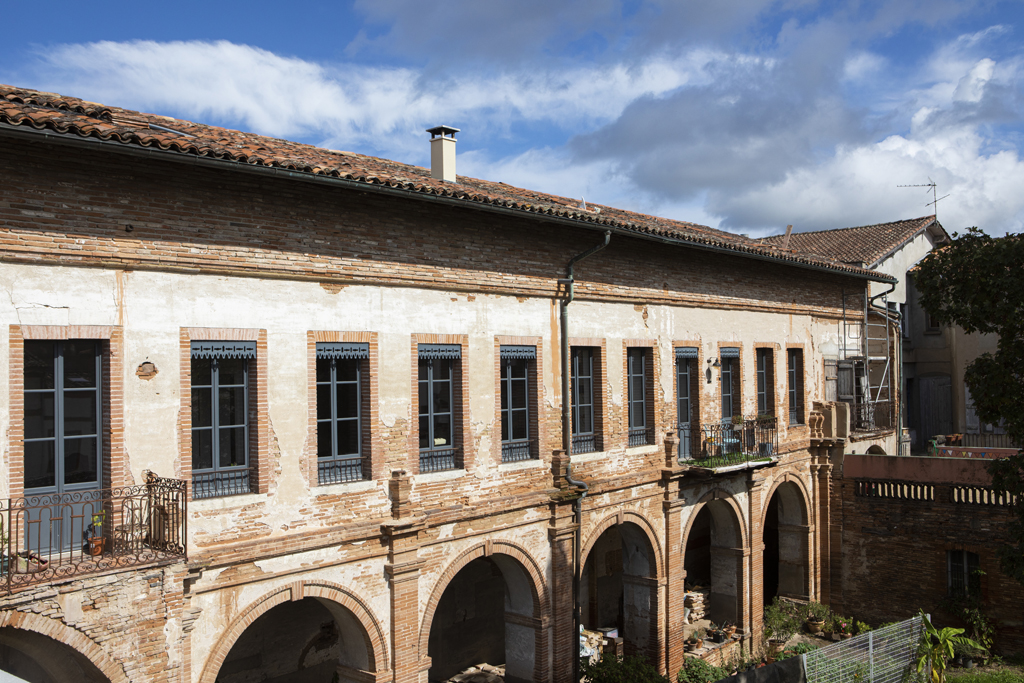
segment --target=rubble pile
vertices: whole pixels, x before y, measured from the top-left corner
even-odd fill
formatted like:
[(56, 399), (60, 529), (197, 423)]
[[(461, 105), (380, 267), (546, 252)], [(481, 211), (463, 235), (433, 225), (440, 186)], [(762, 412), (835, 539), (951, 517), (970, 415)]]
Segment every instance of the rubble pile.
[(686, 593), (685, 598), (684, 606), (690, 609), (685, 622), (692, 624), (705, 618), (705, 606), (710, 590), (707, 589), (696, 588)]
[(505, 667), (501, 665), (496, 666), (484, 663), (468, 668), (462, 672), (448, 679), (445, 683), (504, 683)]

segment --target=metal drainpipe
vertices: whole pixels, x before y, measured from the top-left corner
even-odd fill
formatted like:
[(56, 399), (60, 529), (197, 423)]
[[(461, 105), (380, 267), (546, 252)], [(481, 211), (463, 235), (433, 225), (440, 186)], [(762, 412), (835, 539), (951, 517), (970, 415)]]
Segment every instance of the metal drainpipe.
[[(568, 305), (574, 300), (574, 265), (603, 249), (610, 243), (611, 231), (605, 231), (603, 242), (571, 258), (567, 267), (567, 278), (558, 282), (567, 286), (567, 296), (560, 301), (560, 311), (562, 395), (562, 439), (564, 452), (571, 458), (572, 445), (571, 412), (570, 352), (568, 330)], [(573, 597), (573, 633), (571, 641), (573, 645), (573, 681), (579, 681), (579, 632), (582, 619), (580, 599), (582, 536), (581, 538), (582, 516), (582, 502), (590, 488), (585, 482), (571, 478), (571, 461), (567, 467), (566, 481), (572, 486), (582, 489), (581, 494), (573, 503), (575, 525), (574, 540), (573, 581), (572, 589)]]

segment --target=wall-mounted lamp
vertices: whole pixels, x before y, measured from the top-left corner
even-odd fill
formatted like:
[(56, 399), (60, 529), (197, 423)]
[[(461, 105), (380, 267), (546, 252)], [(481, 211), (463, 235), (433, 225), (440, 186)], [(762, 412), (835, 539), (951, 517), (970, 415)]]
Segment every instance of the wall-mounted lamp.
[(712, 359), (708, 359), (707, 363), (712, 365), (705, 370), (706, 381), (707, 385), (712, 383), (712, 373), (711, 368), (720, 368), (721, 366), (717, 357)]

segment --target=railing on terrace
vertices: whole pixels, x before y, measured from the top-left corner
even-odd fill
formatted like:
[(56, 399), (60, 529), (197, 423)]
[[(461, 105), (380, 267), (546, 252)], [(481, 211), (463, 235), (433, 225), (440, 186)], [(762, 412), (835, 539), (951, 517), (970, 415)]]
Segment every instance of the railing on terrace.
[(894, 427), (894, 419), (891, 401), (884, 400), (882, 401), (865, 401), (858, 403), (851, 403), (851, 429), (859, 431), (869, 431), (889, 429)]
[(739, 423), (702, 423), (699, 433), (691, 432), (691, 439), (700, 439), (700, 444), (690, 441), (689, 457), (680, 448), (680, 460), (693, 462), (706, 467), (721, 467), (759, 460), (768, 460), (776, 455), (778, 447), (777, 418), (771, 417), (766, 418), (747, 419)]
[(0, 592), (12, 592), (20, 588), (108, 570), (175, 561), (186, 558), (187, 509), (186, 481), (160, 478), (147, 471), (146, 484), (127, 487), (28, 496), (0, 501), (4, 538), (0, 560)]
[(954, 445), (959, 445), (966, 448), (1020, 448), (1020, 445), (1014, 443), (1008, 434), (975, 434), (965, 433), (960, 440), (959, 444), (953, 443), (947, 439), (947, 443)]

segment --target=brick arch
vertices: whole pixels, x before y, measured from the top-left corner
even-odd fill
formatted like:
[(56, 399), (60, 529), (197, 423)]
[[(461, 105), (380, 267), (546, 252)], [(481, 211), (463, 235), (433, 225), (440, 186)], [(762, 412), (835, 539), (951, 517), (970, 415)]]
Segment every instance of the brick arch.
[(523, 547), (513, 542), (502, 540), (491, 540), (475, 546), (465, 551), (453, 560), (438, 579), (427, 604), (421, 624), (418, 651), (421, 660), (428, 656), (429, 636), (433, 618), (444, 591), (457, 574), (467, 565), (474, 560), (494, 554), (500, 554), (512, 557), (524, 570), (529, 579), (529, 585), (533, 600), (533, 617), (541, 620), (548, 610), (547, 595), (540, 566)]
[(646, 537), (653, 556), (654, 574), (653, 578), (663, 578), (663, 560), (660, 543), (654, 527), (646, 517), (639, 513), (631, 510), (627, 510), (607, 516), (590, 531), (581, 551), (581, 564), (585, 566), (587, 558), (597, 541), (606, 530), (620, 523), (630, 522), (641, 529)]
[(247, 607), (231, 624), (217, 642), (207, 660), (199, 679), (200, 683), (215, 683), (217, 675), (231, 649), (244, 632), (254, 621), (274, 607), (288, 601), (310, 597), (331, 601), (344, 607), (352, 613), (363, 628), (364, 640), (371, 663), (377, 673), (388, 669), (388, 657), (384, 632), (368, 605), (342, 586), (323, 581), (298, 582), (275, 589)]
[(685, 553), (686, 541), (690, 532), (692, 525), (700, 511), (709, 503), (715, 500), (719, 500), (726, 504), (732, 511), (734, 520), (739, 531), (739, 538), (736, 547), (744, 548), (749, 546), (749, 537), (742, 509), (730, 492), (716, 488), (702, 496), (694, 505), (682, 533), (681, 541)]
[(763, 502), (760, 524), (763, 530), (767, 519), (767, 511), (772, 498), (776, 492), (783, 484), (790, 483), (794, 484), (799, 492), (805, 518), (804, 523), (810, 525), (811, 523), (811, 497), (807, 485), (799, 475), (795, 475), (791, 473), (786, 474), (777, 478), (766, 496), (762, 498)]
[(74, 649), (89, 660), (113, 683), (131, 683), (121, 664), (108, 655), (102, 648), (86, 635), (58, 620), (31, 613), (26, 613), (12, 610), (0, 612), (0, 627), (10, 627), (43, 635)]

